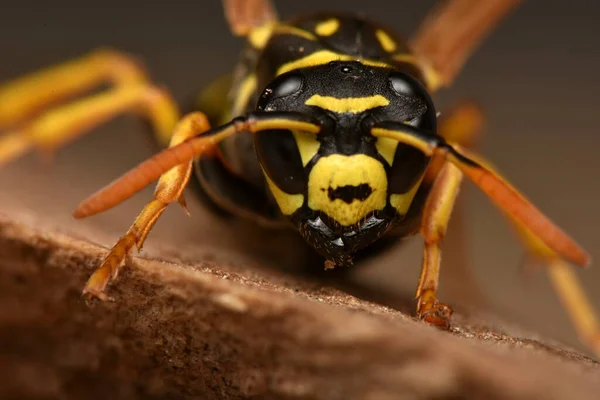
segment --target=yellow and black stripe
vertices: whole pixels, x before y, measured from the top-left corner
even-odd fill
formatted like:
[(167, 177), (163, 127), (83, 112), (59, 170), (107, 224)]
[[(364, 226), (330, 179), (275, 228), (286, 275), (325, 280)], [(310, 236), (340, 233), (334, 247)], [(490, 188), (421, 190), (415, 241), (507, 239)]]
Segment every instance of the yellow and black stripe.
[[(296, 130), (288, 131), (267, 131), (252, 135), (239, 135), (228, 139), (221, 147), (219, 158), (204, 158), (197, 169), (203, 183), (211, 186), (207, 191), (218, 202), (237, 205), (240, 213), (254, 212), (259, 219), (277, 220), (272, 208), (265, 211), (264, 204), (276, 204), (280, 213), (294, 222), (310, 244), (318, 247), (329, 228), (333, 237), (361, 230), (353, 239), (345, 238), (344, 251), (354, 251), (369, 244), (387, 231), (393, 220), (399, 220), (408, 214), (419, 188), (429, 158), (409, 146), (384, 138), (367, 143), (355, 135), (339, 133), (321, 137)], [(364, 19), (349, 15), (316, 14), (292, 20), (266, 24), (248, 34), (248, 47), (235, 74), (229, 96), (229, 105), (220, 122), (261, 107), (263, 89), (272, 93), (293, 89), (298, 91), (293, 104), (286, 98), (289, 107), (284, 110), (304, 113), (325, 112), (341, 116), (335, 124), (350, 126), (368, 112), (379, 111), (384, 119), (396, 118), (396, 109), (405, 111), (407, 121), (419, 116), (427, 109), (433, 110), (432, 104), (400, 104), (392, 88), (374, 85), (367, 75), (374, 75), (382, 82), (387, 82), (391, 70), (408, 77), (424, 87), (435, 87), (430, 74), (410, 53), (407, 44), (385, 28)], [(320, 250), (330, 256), (339, 255), (332, 241)], [(318, 220), (322, 222), (319, 233), (305, 224)], [(333, 64), (346, 68), (347, 72), (330, 68)], [(277, 101), (272, 95), (269, 103), (273, 108)], [(256, 193), (268, 193), (256, 201)], [(293, 78), (297, 71), (303, 78)], [(259, 159), (253, 156), (254, 147)], [(293, 79), (303, 81), (299, 85)]]

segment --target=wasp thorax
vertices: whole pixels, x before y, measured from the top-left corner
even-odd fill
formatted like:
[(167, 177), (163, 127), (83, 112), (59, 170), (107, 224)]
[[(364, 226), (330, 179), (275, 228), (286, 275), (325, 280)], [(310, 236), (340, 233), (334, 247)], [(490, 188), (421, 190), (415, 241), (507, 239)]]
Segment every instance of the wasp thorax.
[(314, 211), (321, 211), (342, 226), (352, 226), (357, 224), (372, 212), (383, 209), (386, 205), (387, 187), (387, 178), (383, 164), (376, 159), (363, 154), (347, 155), (334, 154), (320, 158), (313, 167), (310, 173), (308, 181), (308, 207)]

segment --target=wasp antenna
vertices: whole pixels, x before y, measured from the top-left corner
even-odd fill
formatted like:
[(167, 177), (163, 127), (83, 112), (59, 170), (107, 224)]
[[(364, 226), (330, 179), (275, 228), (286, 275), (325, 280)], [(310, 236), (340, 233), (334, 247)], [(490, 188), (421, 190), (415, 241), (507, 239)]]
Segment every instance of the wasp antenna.
[(421, 150), (424, 154), (431, 156), (438, 154), (454, 164), (468, 177), (504, 212), (517, 224), (520, 229), (528, 233), (532, 244), (535, 238), (536, 246), (529, 246), (539, 255), (548, 258), (562, 257), (579, 266), (587, 266), (590, 262), (590, 256), (571, 238), (538, 209), (504, 178), (485, 160), (481, 157), (456, 145), (445, 142), (443, 138), (419, 130), (406, 124), (391, 122), (378, 123), (370, 130), (374, 137), (388, 137)]
[(590, 257), (579, 245), (537, 208), (482, 158), (458, 146), (444, 145), (448, 152), (449, 160), (459, 167), (463, 173), (467, 176), (503, 211), (516, 223), (519, 229), (525, 230), (530, 238), (529, 243), (535, 243), (530, 248), (545, 258), (554, 258), (558, 255), (579, 266), (587, 266), (590, 262)]
[(198, 126), (191, 121), (186, 121), (185, 117), (176, 129), (194, 130), (197, 135), (175, 146), (167, 148), (141, 163), (79, 204), (73, 214), (74, 218), (84, 218), (107, 210), (119, 204), (132, 196), (173, 168), (179, 165), (184, 164), (204, 153), (230, 136), (244, 132), (249, 132), (253, 133), (269, 129), (299, 130), (311, 133), (319, 133), (322, 126), (311, 117), (296, 113), (274, 112), (256, 112), (243, 117), (239, 117), (224, 125), (208, 131), (198, 131)]

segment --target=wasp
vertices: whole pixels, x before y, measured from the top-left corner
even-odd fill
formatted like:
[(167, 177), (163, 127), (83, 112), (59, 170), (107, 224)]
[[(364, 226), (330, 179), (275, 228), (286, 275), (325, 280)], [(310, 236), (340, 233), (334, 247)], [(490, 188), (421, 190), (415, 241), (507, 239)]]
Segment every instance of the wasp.
[[(269, 0), (223, 0), (225, 13), (233, 34), (246, 38), (247, 44), (233, 73), (210, 86), (199, 96), (196, 111), (184, 114), (168, 92), (153, 83), (140, 65), (128, 55), (106, 48), (0, 86), (0, 127), (9, 128), (0, 138), (0, 164), (6, 163), (35, 147), (54, 149), (126, 111), (142, 113), (150, 122), (157, 142), (167, 147), (83, 201), (74, 212), (74, 218), (88, 217), (118, 205), (158, 179), (154, 196), (85, 284), (83, 291), (88, 296), (106, 299), (105, 289), (135, 248), (141, 248), (150, 231), (168, 205), (177, 201), (185, 208), (184, 190), (193, 175), (205, 203), (229, 214), (254, 220), (263, 227), (290, 226), (322, 259), (326, 268), (350, 267), (357, 256), (368, 252), (380, 241), (420, 234), (424, 241), (423, 263), (416, 293), (418, 318), (432, 325), (449, 328), (453, 308), (437, 299), (441, 257), (441, 245), (464, 176), (471, 180), (506, 214), (532, 254), (546, 262), (548, 271), (583, 340), (600, 353), (600, 329), (593, 312), (568, 264), (589, 265), (589, 255), (472, 149), (479, 113), (467, 106), (440, 117), (432, 97), (435, 92), (450, 85), (480, 41), (521, 1), (515, 0), (447, 0), (434, 9), (409, 41), (402, 40), (395, 32), (361, 15), (324, 12), (281, 20)], [(112, 89), (72, 102), (65, 100), (105, 82), (112, 83)]]

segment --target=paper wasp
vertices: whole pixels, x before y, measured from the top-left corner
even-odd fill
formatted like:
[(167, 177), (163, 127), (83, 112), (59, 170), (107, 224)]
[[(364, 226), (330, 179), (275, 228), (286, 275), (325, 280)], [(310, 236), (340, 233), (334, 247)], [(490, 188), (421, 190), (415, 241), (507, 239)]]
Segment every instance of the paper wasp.
[[(224, 2), (233, 33), (247, 37), (249, 43), (231, 81), (227, 107), (213, 112), (200, 106), (199, 111), (184, 116), (167, 91), (157, 88), (128, 56), (114, 51), (100, 51), (5, 85), (0, 90), (1, 126), (13, 127), (0, 140), (0, 162), (7, 162), (35, 145), (52, 148), (125, 111), (143, 111), (152, 123), (158, 141), (169, 147), (82, 203), (74, 215), (79, 218), (99, 213), (123, 201), (153, 181), (160, 179), (154, 199), (148, 204), (87, 283), (84, 292), (104, 299), (106, 286), (135, 246), (141, 247), (151, 229), (168, 204), (177, 200), (183, 204), (183, 189), (193, 173), (200, 184), (206, 200), (231, 214), (254, 219), (263, 225), (290, 223), (325, 260), (327, 267), (350, 265), (355, 253), (365, 251), (383, 236), (404, 236), (421, 233), (425, 240), (424, 261), (417, 293), (419, 317), (433, 325), (448, 326), (452, 309), (437, 300), (440, 246), (463, 175), (474, 181), (511, 219), (534, 254), (547, 260), (549, 270), (588, 342), (599, 342), (596, 325), (585, 303), (573, 293), (580, 293), (564, 261), (585, 266), (589, 261), (587, 254), (469, 148), (469, 132), (449, 129), (443, 118), (439, 122), (431, 94), (450, 84), (477, 43), (518, 1), (479, 2), (455, 0), (436, 9), (407, 44), (379, 24), (351, 15), (322, 13), (280, 21), (267, 2)], [(108, 79), (115, 89), (44, 112), (40, 111)]]

